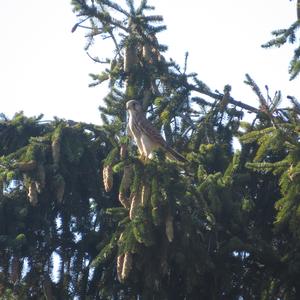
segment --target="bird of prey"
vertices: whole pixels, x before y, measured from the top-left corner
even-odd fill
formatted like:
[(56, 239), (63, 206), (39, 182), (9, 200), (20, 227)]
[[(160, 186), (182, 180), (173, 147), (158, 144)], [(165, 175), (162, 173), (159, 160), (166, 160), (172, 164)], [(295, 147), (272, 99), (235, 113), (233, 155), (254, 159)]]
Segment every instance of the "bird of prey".
[(141, 153), (142, 158), (149, 159), (153, 158), (153, 151), (159, 148), (163, 149), (166, 153), (166, 158), (173, 160), (177, 160), (183, 162), (187, 161), (184, 157), (169, 146), (156, 128), (152, 125), (150, 121), (146, 118), (141, 105), (137, 100), (131, 100), (126, 103), (126, 108), (129, 114), (129, 118), (127, 128), (128, 133), (135, 141), (137, 145), (140, 155)]

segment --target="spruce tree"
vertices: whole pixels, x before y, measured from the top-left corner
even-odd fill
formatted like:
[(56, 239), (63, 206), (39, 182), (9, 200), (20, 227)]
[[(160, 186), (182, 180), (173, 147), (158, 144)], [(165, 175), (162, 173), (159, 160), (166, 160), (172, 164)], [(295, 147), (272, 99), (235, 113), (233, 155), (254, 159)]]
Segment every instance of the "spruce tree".
[[(90, 57), (99, 64), (100, 74), (91, 74), (93, 88), (104, 82), (108, 82), (109, 92), (100, 108), (103, 124), (99, 126), (60, 119), (45, 122), (42, 116), (29, 118), (18, 112), (11, 120), (1, 114), (0, 129), (0, 294), (3, 299), (240, 299), (300, 299), (299, 276), (299, 124), (300, 105), (295, 97), (290, 97), (292, 106), (286, 109), (278, 108), (282, 97), (279, 91), (272, 97), (268, 87), (263, 93), (251, 76), (246, 75), (246, 82), (257, 96), (260, 107), (256, 108), (232, 98), (230, 85), (225, 85), (223, 92), (213, 91), (194, 73), (188, 73), (188, 53), (183, 68), (163, 55), (167, 47), (159, 43), (159, 33), (166, 29), (162, 17), (152, 14), (155, 9), (144, 0), (137, 5), (128, 0), (122, 5), (109, 0), (72, 0), (72, 6), (79, 19), (72, 30), (83, 29), (87, 37), (86, 52), (97, 42), (112, 49), (110, 58)], [(139, 100), (148, 118), (160, 130), (168, 143), (186, 157), (187, 163), (166, 160), (164, 151), (158, 150), (150, 161), (141, 159), (134, 144), (128, 136), (126, 128), (127, 119), (125, 105), (129, 99)], [(254, 117), (251, 123), (244, 121), (245, 112), (251, 112)], [(233, 145), (237, 138), (242, 143), (239, 151)]]
[(295, 79), (300, 72), (300, 50), (299, 35), (297, 32), (300, 26), (300, 0), (296, 0), (296, 19), (293, 24), (291, 24), (289, 28), (285, 29), (273, 30), (272, 34), (275, 38), (262, 45), (263, 48), (278, 47), (278, 48), (282, 46), (287, 43), (294, 44), (296, 43), (296, 47), (294, 51), (294, 55), (290, 63), (289, 68), (290, 80)]

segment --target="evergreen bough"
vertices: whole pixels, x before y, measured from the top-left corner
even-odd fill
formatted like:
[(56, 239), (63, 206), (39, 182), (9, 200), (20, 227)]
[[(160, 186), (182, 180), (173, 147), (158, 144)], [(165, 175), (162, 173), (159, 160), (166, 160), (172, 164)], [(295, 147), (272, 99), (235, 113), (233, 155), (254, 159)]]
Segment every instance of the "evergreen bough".
[[(97, 74), (91, 74), (93, 87), (108, 80), (110, 90), (101, 107), (103, 125), (99, 126), (60, 119), (45, 122), (41, 116), (29, 118), (18, 112), (11, 120), (1, 115), (0, 130), (0, 294), (3, 299), (236, 299), (300, 299), (299, 212), (300, 167), (299, 128), (300, 105), (295, 97), (290, 97), (292, 107), (280, 108), (281, 93), (277, 92), (271, 97), (267, 86), (265, 95), (250, 75), (246, 74), (246, 82), (256, 94), (259, 104), (258, 109), (231, 97), (231, 85), (226, 84), (222, 93), (213, 91), (194, 73), (187, 73), (188, 53), (182, 68), (172, 60), (168, 61), (163, 55), (167, 48), (159, 43), (158, 34), (166, 29), (161, 16), (150, 15), (154, 8), (142, 0), (137, 7), (129, 0), (124, 5), (108, 0), (72, 0), (73, 7), (79, 19), (72, 30), (83, 29), (87, 37), (86, 52), (100, 36), (103, 42), (111, 41), (112, 56), (104, 59), (88, 55), (95, 61), (106, 66)], [(189, 163), (183, 164), (166, 160), (163, 151), (156, 151), (153, 161), (141, 161), (134, 146), (127, 136), (125, 102), (133, 98), (140, 101), (148, 117), (166, 137), (167, 142), (187, 157)], [(251, 123), (243, 121), (245, 110), (255, 115)], [(234, 148), (238, 138), (241, 144), (240, 151)]]

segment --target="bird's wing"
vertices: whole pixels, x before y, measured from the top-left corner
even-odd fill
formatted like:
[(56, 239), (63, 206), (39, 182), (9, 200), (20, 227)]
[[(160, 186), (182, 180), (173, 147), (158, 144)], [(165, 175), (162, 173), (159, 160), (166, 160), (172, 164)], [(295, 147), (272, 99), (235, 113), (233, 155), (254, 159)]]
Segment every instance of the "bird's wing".
[(139, 118), (139, 120), (137, 120), (139, 127), (142, 133), (148, 136), (154, 142), (158, 144), (164, 148), (168, 147), (167, 146), (166, 142), (163, 138), (160, 133), (152, 124), (149, 120), (144, 117), (143, 118)]
[(167, 151), (167, 156), (168, 158), (178, 160), (182, 162), (187, 162), (187, 160), (180, 154), (175, 150), (168, 146), (166, 142), (163, 138), (158, 130), (154, 127), (150, 121), (143, 116), (142, 118), (137, 118), (137, 123), (141, 132), (142, 133), (149, 137), (153, 142), (158, 144), (159, 145), (166, 151)]
[(133, 140), (134, 136), (130, 128), (129, 123), (128, 123), (126, 127), (126, 129), (128, 136), (130, 136)]

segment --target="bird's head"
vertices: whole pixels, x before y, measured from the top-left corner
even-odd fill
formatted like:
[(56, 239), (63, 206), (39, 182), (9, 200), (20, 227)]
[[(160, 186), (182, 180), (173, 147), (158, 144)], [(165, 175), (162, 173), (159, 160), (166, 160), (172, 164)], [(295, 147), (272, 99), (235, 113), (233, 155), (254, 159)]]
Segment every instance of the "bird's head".
[(142, 112), (142, 107), (140, 103), (136, 100), (129, 100), (126, 104), (126, 108), (128, 111), (133, 113)]

